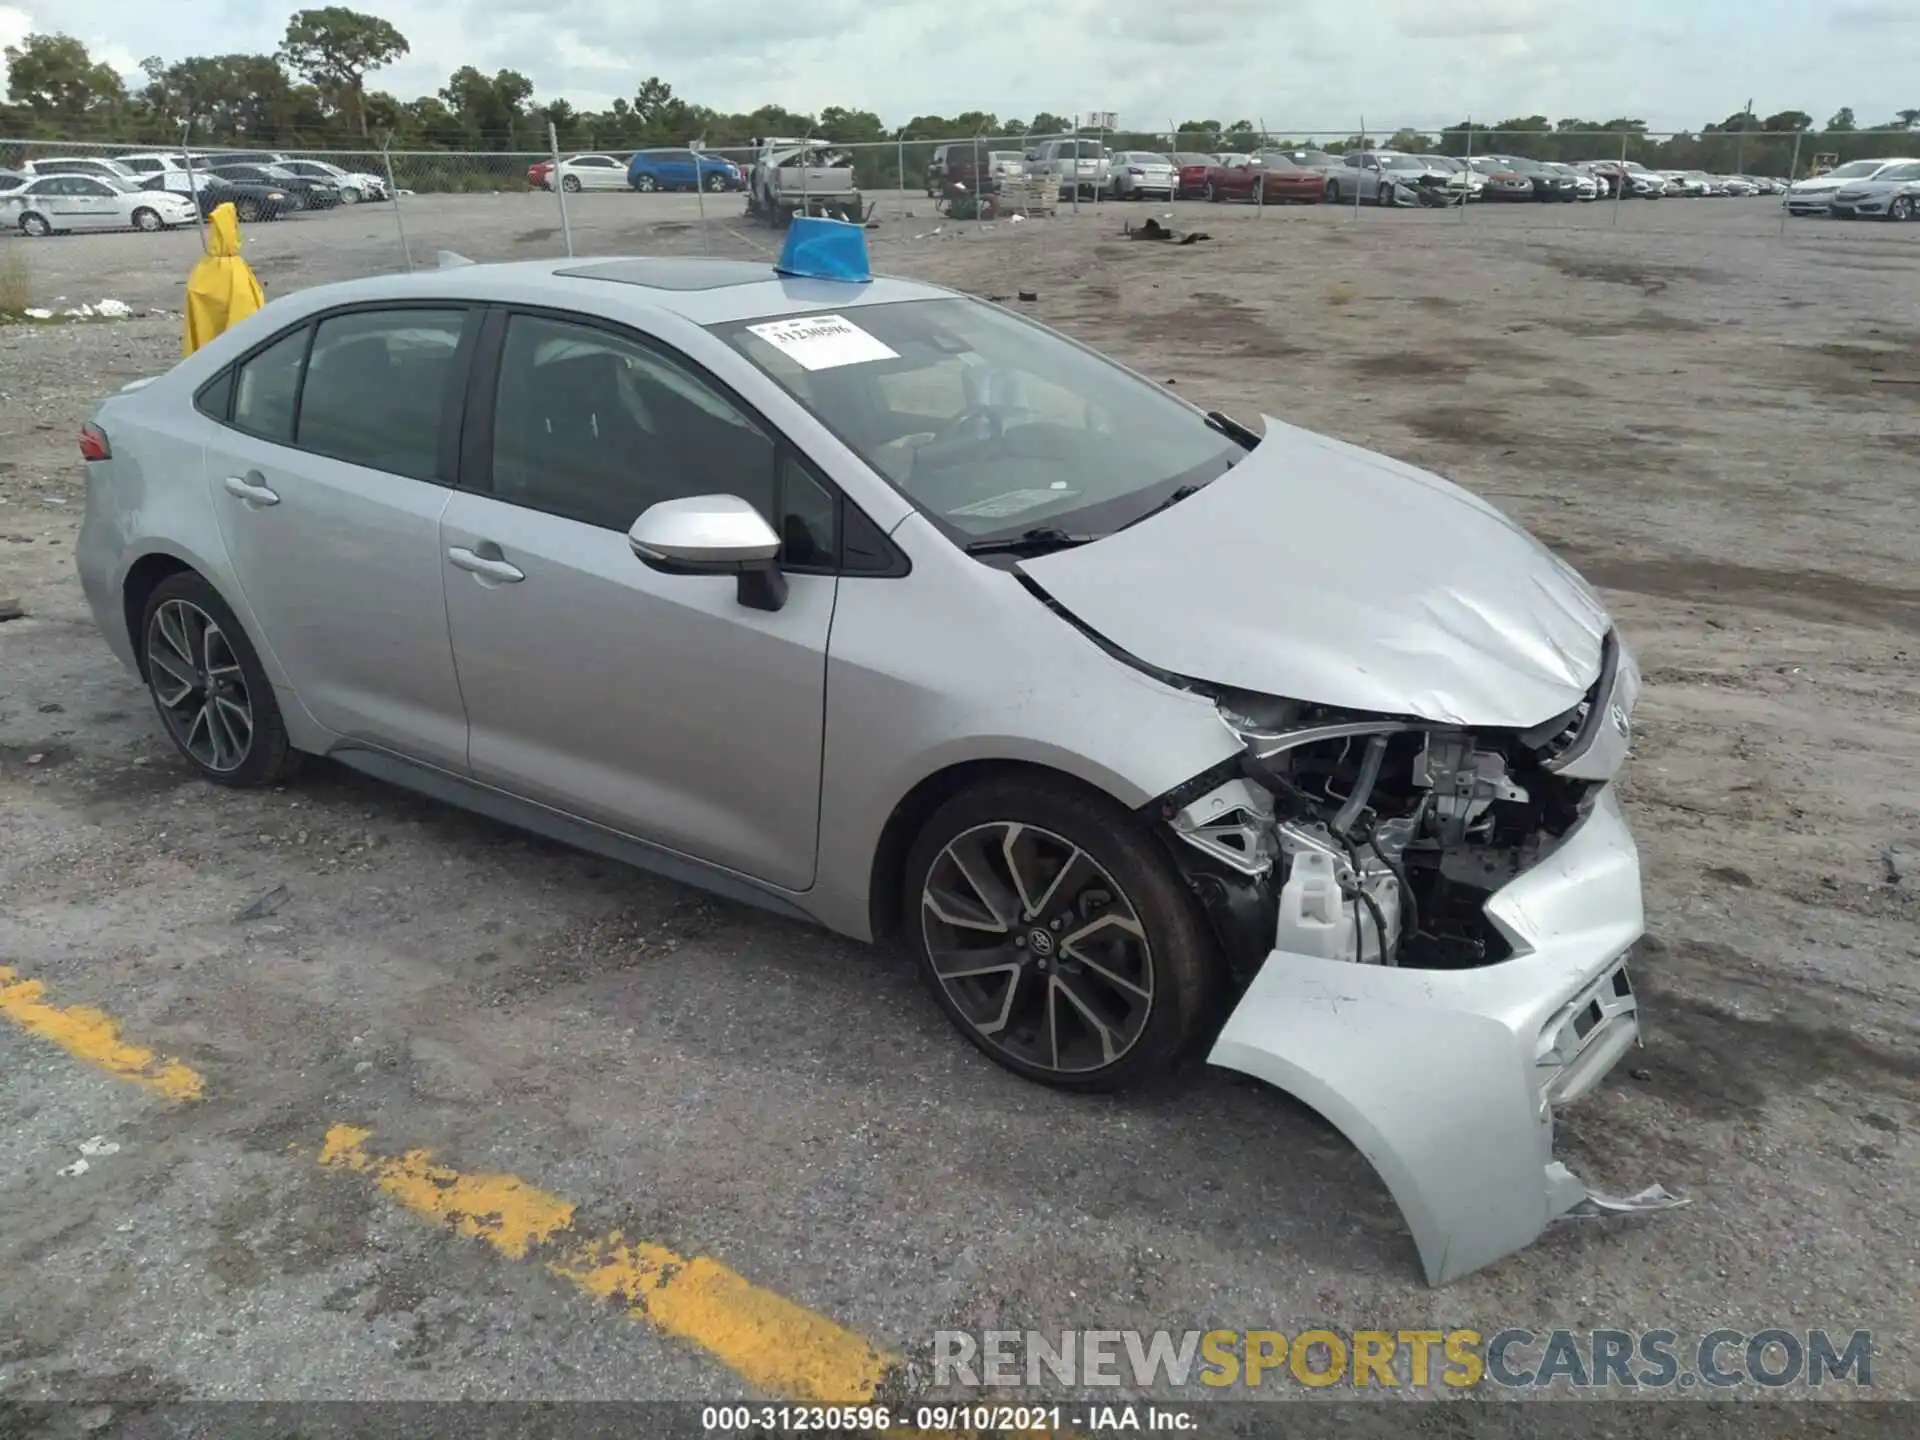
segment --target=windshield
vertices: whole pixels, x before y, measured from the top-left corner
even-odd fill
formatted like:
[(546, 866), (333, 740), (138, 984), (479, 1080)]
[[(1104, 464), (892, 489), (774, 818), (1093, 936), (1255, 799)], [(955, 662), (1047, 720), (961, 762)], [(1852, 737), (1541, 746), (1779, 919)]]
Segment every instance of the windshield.
[(843, 314), (733, 322), (710, 328), (787, 391), (949, 534), (964, 541), (1019, 534), (1042, 525), (1102, 534), (1144, 513), (1179, 484), (1204, 484), (1246, 453), (1190, 407), (1120, 368), (1017, 316), (969, 299), (942, 298), (854, 308)]
[(1213, 157), (1209, 155), (1190, 152), (1180, 152), (1175, 158), (1181, 166), (1210, 166), (1213, 162)]
[(1886, 162), (1875, 160), (1862, 160), (1846, 163), (1826, 173), (1829, 178), (1839, 178), (1863, 177), (1872, 174)]
[(1062, 147), (1062, 155), (1070, 158), (1099, 159), (1107, 153), (1100, 143), (1092, 141), (1083, 141), (1076, 144), (1070, 143)]
[(1406, 155), (1389, 155), (1381, 157), (1385, 168), (1397, 170), (1422, 170), (1427, 168), (1426, 162), (1422, 159)]

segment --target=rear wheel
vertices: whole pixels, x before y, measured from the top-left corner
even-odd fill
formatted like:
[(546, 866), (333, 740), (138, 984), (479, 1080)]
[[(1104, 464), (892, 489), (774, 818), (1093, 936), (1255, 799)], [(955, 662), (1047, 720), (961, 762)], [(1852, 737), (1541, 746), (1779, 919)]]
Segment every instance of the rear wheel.
[(244, 223), (253, 223), (259, 221), (262, 213), (260, 203), (256, 200), (249, 198), (244, 198), (236, 203), (236, 214), (238, 219)]
[(131, 216), (131, 223), (136, 230), (151, 233), (164, 229), (164, 222), (158, 212), (144, 206), (136, 209)]
[(302, 757), (291, 749), (274, 693), (256, 653), (228, 606), (202, 577), (190, 571), (169, 576), (156, 587), (146, 603), (141, 633), (141, 659), (155, 707), (177, 749), (206, 780), (247, 789), (272, 784), (296, 770)]
[(1336, 181), (1328, 180), (1326, 187), (1326, 198), (1328, 202), (1337, 204), (1341, 202), (1341, 188)]
[(963, 792), (936, 811), (914, 843), (906, 867), (906, 915), (923, 977), (945, 1012), (969, 1040), (998, 1063), (1029, 1079), (1069, 1089), (1106, 1090), (1165, 1075), (1192, 1048), (1211, 1012), (1216, 968), (1211, 942), (1169, 860), (1137, 820), (1111, 799), (1059, 779), (993, 780)]
[(581, 182), (578, 176), (564, 176), (561, 183), (564, 190), (570, 193), (578, 192), (581, 188)]

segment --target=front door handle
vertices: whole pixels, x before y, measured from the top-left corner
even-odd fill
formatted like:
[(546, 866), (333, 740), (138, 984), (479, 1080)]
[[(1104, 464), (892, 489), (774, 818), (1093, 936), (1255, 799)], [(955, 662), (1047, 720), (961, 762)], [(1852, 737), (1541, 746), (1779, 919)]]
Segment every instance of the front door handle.
[(258, 471), (251, 471), (244, 477), (231, 476), (224, 478), (224, 487), (228, 493), (254, 506), (268, 506), (278, 504), (280, 498), (276, 492), (264, 483), (264, 479)]
[(454, 565), (484, 578), (503, 583), (517, 583), (525, 579), (524, 572), (516, 566), (502, 559), (483, 556), (466, 547), (455, 546), (448, 549), (448, 558)]

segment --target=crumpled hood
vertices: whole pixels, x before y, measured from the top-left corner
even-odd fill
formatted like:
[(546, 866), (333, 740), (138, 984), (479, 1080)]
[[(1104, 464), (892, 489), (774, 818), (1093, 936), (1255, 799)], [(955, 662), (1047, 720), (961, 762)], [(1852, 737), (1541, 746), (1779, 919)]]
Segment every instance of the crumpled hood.
[(1229, 472), (1174, 507), (1097, 542), (1021, 561), (1018, 569), (1081, 621), (1124, 651), (1160, 669), (1225, 686), (1354, 710), (1403, 714), (1468, 726), (1528, 728), (1575, 706), (1598, 675), (1609, 619), (1599, 598), (1573, 570), (1491, 505), (1437, 476), (1266, 416), (1264, 440)]

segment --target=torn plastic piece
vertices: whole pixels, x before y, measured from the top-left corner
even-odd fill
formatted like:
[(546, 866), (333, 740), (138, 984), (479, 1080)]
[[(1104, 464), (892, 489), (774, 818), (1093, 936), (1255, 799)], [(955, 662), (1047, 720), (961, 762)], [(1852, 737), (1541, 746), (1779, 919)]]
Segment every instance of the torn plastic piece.
[(89, 1162), (83, 1158), (74, 1161), (58, 1170), (57, 1174), (63, 1178), (76, 1178), (88, 1172), (90, 1168)]
[(82, 1156), (110, 1156), (118, 1153), (120, 1149), (119, 1144), (102, 1135), (96, 1135), (82, 1142), (78, 1148)]
[(1617, 1196), (1588, 1188), (1584, 1198), (1560, 1218), (1569, 1219), (1652, 1213), (1682, 1207), (1691, 1203), (1689, 1198), (1675, 1195), (1657, 1182), (1631, 1195)]

